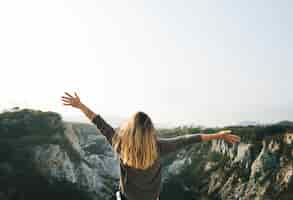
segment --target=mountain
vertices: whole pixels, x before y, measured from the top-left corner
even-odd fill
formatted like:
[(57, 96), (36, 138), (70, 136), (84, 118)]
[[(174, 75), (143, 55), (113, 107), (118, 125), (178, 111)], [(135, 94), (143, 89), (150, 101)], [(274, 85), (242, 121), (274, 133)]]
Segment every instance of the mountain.
[(293, 127), (293, 121), (285, 120), (283, 121), (281, 121), (276, 124), (278, 124), (284, 126)]
[[(66, 199), (77, 200), (112, 200), (114, 192), (118, 189), (119, 173), (118, 159), (105, 139), (93, 125), (89, 124), (70, 122), (65, 122), (58, 113), (24, 109), (15, 111), (5, 112), (0, 115), (0, 200), (7, 200), (62, 200)], [(221, 140), (215, 140), (211, 142), (203, 142), (188, 146), (163, 158), (162, 162), (163, 172), (162, 176), (163, 181), (160, 200), (173, 200), (181, 199), (185, 200), (210, 199), (214, 200), (253, 199), (271, 199), (290, 200), (293, 194), (293, 180), (292, 176), (293, 156), (292, 140), (283, 140), (285, 130), (276, 125), (267, 127), (238, 127), (232, 131), (242, 137), (242, 143), (231, 145)], [(164, 133), (164, 137), (168, 137), (168, 133)]]
[[(51, 112), (45, 112), (25, 109), (20, 111), (0, 113), (0, 200), (7, 200), (17, 199), (32, 200), (40, 199), (45, 200), (50, 199), (61, 200), (67, 199), (82, 200), (90, 200), (107, 199), (114, 191), (117, 186), (119, 169), (117, 164), (117, 160), (103, 137), (99, 135), (95, 127), (90, 125), (65, 123), (59, 114)], [(83, 149), (89, 148), (89, 145), (94, 145), (99, 147), (95, 153), (89, 153)]]
[(255, 121), (243, 121), (239, 122), (238, 126), (257, 126), (259, 123)]

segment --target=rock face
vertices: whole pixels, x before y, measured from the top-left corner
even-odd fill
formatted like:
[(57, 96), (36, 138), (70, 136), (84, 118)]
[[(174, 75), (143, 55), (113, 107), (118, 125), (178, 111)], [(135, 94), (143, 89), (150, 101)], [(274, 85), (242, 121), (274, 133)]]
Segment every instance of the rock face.
[[(252, 199), (267, 200), (282, 199), (286, 200), (293, 199), (293, 166), (292, 145), (286, 142), (280, 137), (268, 137), (260, 142), (252, 143), (242, 143), (231, 145), (219, 140), (212, 141), (210, 147), (191, 147), (189, 150), (189, 155), (179, 159), (180, 162), (192, 158), (192, 162), (184, 162), (184, 167), (174, 170), (178, 176), (172, 177), (165, 182), (165, 192), (172, 196), (167, 188), (173, 187), (167, 182), (178, 181), (182, 187), (180, 196), (192, 193), (193, 195), (192, 199), (223, 199), (227, 200), (238, 199)], [(180, 178), (189, 179), (185, 177), (186, 173), (193, 177), (193, 170), (195, 170), (195, 174), (193, 182), (186, 181), (181, 182)], [(206, 149), (207, 156), (197, 154), (198, 148)], [(170, 168), (179, 161), (174, 161), (169, 167)], [(197, 168), (203, 169), (197, 172)], [(201, 159), (195, 160), (196, 157)], [(197, 176), (200, 180), (196, 180)]]
[[(109, 199), (117, 187), (119, 175), (119, 168), (118, 161), (108, 145), (95, 127), (88, 125), (81, 127), (77, 124), (64, 123), (61, 118), (57, 113), (47, 113), (25, 109), (17, 112), (1, 114), (0, 123), (0, 130), (5, 130), (0, 132), (1, 138), (0, 155), (0, 200), (25, 199), (64, 199), (70, 197), (73, 199), (87, 199), (92, 200)], [(49, 195), (38, 194), (38, 190), (45, 190)], [(48, 129), (49, 126), (52, 129), (43, 134), (43, 128)], [(44, 117), (43, 121), (43, 125), (39, 125), (41, 116)], [(15, 175), (19, 173), (26, 175), (22, 177)], [(84, 132), (85, 126), (90, 133)], [(24, 136), (18, 132), (23, 130)], [(91, 149), (95, 149), (95, 152), (90, 152)], [(5, 153), (11, 154), (5, 157)], [(23, 184), (18, 184), (18, 182), (23, 182)], [(31, 185), (26, 188), (25, 185)], [(9, 183), (5, 180), (10, 180)]]
[[(66, 199), (77, 200), (104, 200), (111, 199), (118, 186), (119, 172), (119, 162), (104, 137), (100, 135), (94, 126), (76, 123), (65, 123), (57, 113), (28, 110), (19, 110), (14, 112), (0, 114), (0, 200), (31, 200), (40, 199), (45, 200), (49, 199), (62, 200)], [(182, 199), (186, 200), (205, 199), (216, 199), (230, 200), (234, 199), (285, 200), (293, 199), (293, 181), (292, 174), (293, 159), (292, 141), (287, 137), (285, 141), (282, 136), (267, 137), (260, 141), (243, 142), (232, 146), (221, 140), (200, 143), (186, 147), (165, 157), (162, 161), (163, 167), (163, 184), (160, 199)]]
[[(99, 136), (97, 131), (96, 142), (104, 141), (104, 145), (102, 151), (97, 154), (90, 154), (84, 151), (84, 148), (89, 148), (89, 146), (85, 146), (82, 148), (79, 143), (79, 138), (72, 127), (72, 124), (65, 124), (65, 129), (64, 133), (67, 143), (66, 149), (64, 149), (59, 145), (37, 146), (34, 150), (34, 157), (33, 161), (37, 168), (41, 173), (41, 174), (50, 179), (66, 181), (73, 184), (76, 184), (90, 195), (90, 199), (106, 199), (114, 193), (115, 185), (117, 185), (119, 176), (119, 165), (117, 158), (115, 158), (114, 154), (110, 149), (103, 137)], [(90, 146), (97, 146), (94, 142)], [(113, 182), (111, 184), (109, 186), (109, 181)]]
[[(58, 145), (49, 145), (45, 147), (41, 146), (37, 146), (34, 150), (34, 157), (33, 161), (40, 173), (49, 179), (65, 181), (75, 184), (76, 183), (79, 187), (84, 189), (87, 192), (91, 194), (92, 199), (106, 199), (105, 195), (109, 195), (112, 193), (112, 189), (107, 187), (107, 181), (115, 181), (118, 179), (119, 175), (118, 161), (114, 159), (114, 155), (110, 156), (101, 154), (102, 155), (85, 155), (85, 152), (79, 147), (77, 142), (73, 147), (78, 147), (81, 151), (77, 151), (80, 156), (80, 160), (73, 159), (68, 155), (72, 154), (66, 151)], [(102, 191), (104, 190), (109, 190), (109, 194)], [(113, 187), (115, 184), (113, 182)]]

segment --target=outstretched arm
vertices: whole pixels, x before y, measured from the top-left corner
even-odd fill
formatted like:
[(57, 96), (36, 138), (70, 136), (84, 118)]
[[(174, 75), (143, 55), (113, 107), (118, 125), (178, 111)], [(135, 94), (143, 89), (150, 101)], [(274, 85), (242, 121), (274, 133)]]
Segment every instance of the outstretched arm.
[(239, 142), (240, 142), (240, 137), (236, 135), (231, 134), (231, 130), (223, 130), (225, 131), (221, 131), (217, 133), (211, 134), (201, 134), (202, 141), (208, 141), (216, 139), (223, 139), (228, 142), (233, 144)]
[(202, 140), (201, 134), (188, 134), (186, 135), (178, 136), (170, 138), (158, 138), (158, 143), (160, 151), (160, 153), (162, 156), (169, 153), (173, 152), (182, 148), (190, 144), (201, 142)]
[(95, 124), (96, 126), (107, 139), (110, 144), (112, 143), (112, 138), (115, 133), (115, 130), (99, 115), (93, 112), (92, 110), (82, 103), (78, 95), (74, 91), (74, 96), (70, 95), (70, 94), (66, 92), (64, 93), (68, 96), (62, 96), (63, 105), (67, 106), (71, 106), (80, 110), (89, 118), (91, 122)]
[(230, 134), (231, 133), (230, 129), (225, 131), (221, 131), (217, 133), (213, 134), (199, 134), (201, 133), (195, 134), (188, 134), (186, 135), (169, 138), (163, 139), (165, 138), (159, 138), (158, 143), (159, 141), (159, 147), (162, 155), (170, 153), (175, 151), (190, 144), (192, 144), (204, 141), (208, 141), (216, 139), (223, 139), (228, 142), (233, 143), (239, 142), (241, 140), (238, 136)]

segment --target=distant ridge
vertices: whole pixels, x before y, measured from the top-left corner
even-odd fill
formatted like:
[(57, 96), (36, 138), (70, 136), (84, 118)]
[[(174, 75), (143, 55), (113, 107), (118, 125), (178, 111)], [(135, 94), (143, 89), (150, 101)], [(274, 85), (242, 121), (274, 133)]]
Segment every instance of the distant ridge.
[(260, 124), (261, 123), (259, 123), (255, 121), (243, 121), (239, 122), (238, 126), (256, 126)]
[(277, 123), (279, 125), (293, 127), (293, 121), (285, 120), (281, 121)]

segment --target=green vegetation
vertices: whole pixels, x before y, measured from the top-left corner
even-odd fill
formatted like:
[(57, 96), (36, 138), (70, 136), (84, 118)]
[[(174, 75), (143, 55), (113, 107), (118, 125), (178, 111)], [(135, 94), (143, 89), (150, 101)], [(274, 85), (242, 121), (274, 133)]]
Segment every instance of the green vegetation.
[(58, 113), (37, 111), (35, 110), (24, 109), (22, 110), (16, 110), (12, 112), (5, 112), (0, 114), (0, 194), (0, 198), (7, 199), (26, 199), (37, 200), (41, 199), (46, 200), (57, 199), (64, 199), (85, 200), (90, 199), (87, 192), (86, 194), (82, 188), (79, 188), (74, 184), (66, 182), (61, 182), (57, 180), (48, 180), (40, 174), (33, 164), (33, 148), (37, 145), (60, 144), (64, 144), (64, 139), (63, 134), (64, 128), (61, 116)]
[(226, 129), (232, 130), (233, 134), (239, 135), (240, 136), (242, 141), (259, 141), (263, 139), (265, 137), (276, 136), (281, 135), (287, 132), (293, 131), (293, 122), (287, 121), (283, 121), (281, 122), (276, 124), (268, 125), (246, 126), (229, 126), (221, 128), (204, 128), (200, 126), (195, 127), (189, 126), (184, 126), (178, 127), (171, 129), (160, 129), (158, 130), (158, 134), (163, 137), (171, 137), (189, 134), (199, 133), (210, 134), (218, 132), (222, 130), (228, 130)]
[(201, 132), (202, 128), (201, 127), (185, 126), (181, 126), (171, 129), (159, 129), (158, 132), (159, 135), (165, 137), (171, 137), (175, 136), (188, 134), (197, 133)]
[(26, 109), (10, 112), (5, 112), (0, 114), (0, 138), (1, 136), (0, 145), (0, 162), (9, 160), (14, 159), (21, 160), (20, 154), (15, 152), (29, 152), (33, 147), (37, 145), (52, 144), (63, 143), (64, 139), (63, 134), (64, 128), (61, 116), (59, 114), (52, 112), (45, 112)]
[(60, 115), (56, 113), (52, 112), (45, 112), (26, 109), (12, 112), (5, 112), (0, 114), (0, 136), (7, 138), (17, 138), (26, 136), (37, 135), (44, 135), (49, 136), (58, 132), (63, 132), (64, 128), (62, 123), (62, 119)]
[(276, 136), (281, 135), (288, 131), (292, 131), (293, 127), (280, 124), (274, 124), (272, 125), (255, 126), (241, 127), (226, 127), (226, 129), (228, 129), (232, 130), (232, 132), (240, 136), (242, 141), (259, 141), (263, 139), (264, 139), (264, 137)]

